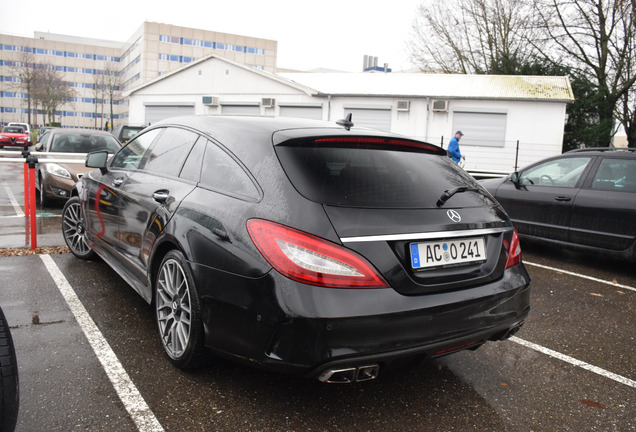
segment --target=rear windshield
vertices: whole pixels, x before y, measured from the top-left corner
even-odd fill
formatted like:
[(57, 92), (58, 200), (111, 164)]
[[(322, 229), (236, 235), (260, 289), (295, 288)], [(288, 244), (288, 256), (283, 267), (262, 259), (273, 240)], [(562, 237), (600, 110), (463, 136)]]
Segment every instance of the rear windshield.
[(136, 127), (124, 126), (122, 129), (120, 139), (124, 142), (126, 142), (131, 139), (135, 136), (142, 130), (143, 130), (143, 127)]
[(75, 133), (64, 133), (55, 135), (50, 147), (50, 152), (83, 153), (88, 153), (96, 151), (103, 151), (105, 150), (109, 153), (116, 153), (121, 147), (114, 137), (104, 134), (97, 135), (93, 134)]
[[(285, 172), (296, 189), (304, 196), (313, 201), (329, 205), (372, 208), (434, 208), (443, 191), (461, 186), (475, 185), (473, 179), (451, 161), (447, 156), (405, 147), (342, 143), (331, 143), (327, 146), (312, 142), (288, 145), (284, 144), (276, 146), (276, 152)], [(448, 202), (447, 207), (484, 205), (486, 199), (478, 193), (463, 193), (455, 195)]]

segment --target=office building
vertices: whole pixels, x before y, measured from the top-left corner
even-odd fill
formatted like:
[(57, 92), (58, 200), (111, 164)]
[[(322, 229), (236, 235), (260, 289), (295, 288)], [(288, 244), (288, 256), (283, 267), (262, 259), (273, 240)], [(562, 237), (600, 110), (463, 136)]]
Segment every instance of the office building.
[[(128, 121), (128, 104), (124, 94), (136, 87), (209, 54), (215, 54), (257, 69), (276, 72), (277, 41), (150, 22), (144, 22), (126, 42), (107, 41), (40, 32), (36, 32), (33, 38), (0, 34), (0, 124), (4, 125), (13, 121), (27, 122), (29, 118), (28, 94), (21, 82), (20, 74), (26, 65), (32, 65), (34, 69), (54, 68), (56, 72), (72, 89), (71, 99), (58, 107), (53, 120), (65, 127), (104, 128), (109, 121), (115, 126)], [(36, 126), (47, 123), (40, 106), (36, 107), (31, 98), (31, 124)], [(104, 84), (104, 78), (112, 75), (114, 84), (110, 86)], [(110, 96), (106, 88), (115, 88), (115, 92)]]

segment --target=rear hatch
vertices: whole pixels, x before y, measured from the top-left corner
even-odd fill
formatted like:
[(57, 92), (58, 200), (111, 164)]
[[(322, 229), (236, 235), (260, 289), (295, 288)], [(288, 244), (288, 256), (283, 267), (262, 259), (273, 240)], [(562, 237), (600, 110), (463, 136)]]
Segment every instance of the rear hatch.
[(279, 140), (275, 149), (283, 167), (295, 188), (307, 199), (321, 204), (344, 245), (362, 255), (373, 264), (396, 291), (406, 295), (413, 295), (466, 288), (501, 278), (505, 267), (507, 255), (505, 244), (512, 241), (513, 229), (502, 210), (474, 180), (446, 156), (446, 152), (438, 147), (421, 142), (387, 136), (363, 136), (347, 135)]

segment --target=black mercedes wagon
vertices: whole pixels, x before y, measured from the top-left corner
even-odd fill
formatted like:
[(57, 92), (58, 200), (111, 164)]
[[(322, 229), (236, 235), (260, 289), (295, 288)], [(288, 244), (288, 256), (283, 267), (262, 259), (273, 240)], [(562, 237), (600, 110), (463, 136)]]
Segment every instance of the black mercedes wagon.
[(178, 367), (189, 367), (210, 352), (276, 371), (315, 377), (324, 382), (349, 382), (373, 379), (385, 368), (414, 363), (466, 349), (475, 349), (490, 340), (503, 340), (518, 330), (529, 312), (529, 277), (522, 263), (518, 235), (500, 205), (437, 146), (389, 133), (354, 127), (349, 120), (336, 123), (297, 119), (202, 116), (167, 119), (144, 130), (111, 158), (106, 152), (90, 153), (85, 164), (93, 169), (79, 181), (64, 208), (62, 226), (67, 245), (78, 258), (101, 257), (155, 309), (160, 340), (170, 360)]

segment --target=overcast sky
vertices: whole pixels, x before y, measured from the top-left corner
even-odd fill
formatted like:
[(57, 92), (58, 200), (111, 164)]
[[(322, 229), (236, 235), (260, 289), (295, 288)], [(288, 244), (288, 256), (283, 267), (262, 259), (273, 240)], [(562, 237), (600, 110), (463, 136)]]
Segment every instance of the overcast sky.
[(6, 0), (0, 11), (0, 33), (32, 37), (34, 30), (76, 36), (119, 41), (126, 41), (144, 21), (148, 21), (276, 40), (278, 41), (278, 67), (305, 70), (324, 68), (355, 72), (361, 71), (364, 54), (378, 57), (379, 66), (387, 63), (395, 71), (412, 69), (406, 48), (416, 8), (423, 0), (398, 0), (378, 2), (367, 0), (198, 0), (158, 0), (151, 2), (136, 0), (108, 0), (100, 3), (75, 0)]

